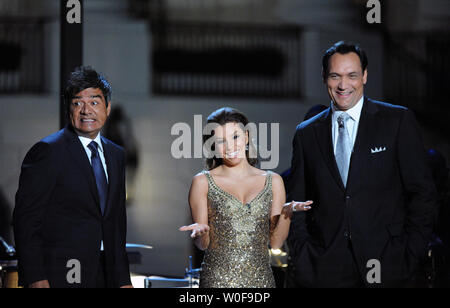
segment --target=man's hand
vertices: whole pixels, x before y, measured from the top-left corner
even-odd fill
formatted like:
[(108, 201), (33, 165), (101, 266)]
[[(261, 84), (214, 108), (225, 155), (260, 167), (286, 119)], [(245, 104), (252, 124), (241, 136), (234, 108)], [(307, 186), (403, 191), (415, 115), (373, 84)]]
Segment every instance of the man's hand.
[(29, 285), (29, 288), (50, 288), (50, 286), (48, 280), (41, 280), (43, 281), (38, 281), (33, 283)]
[(131, 285), (126, 285), (121, 287), (119, 288), (135, 288)]

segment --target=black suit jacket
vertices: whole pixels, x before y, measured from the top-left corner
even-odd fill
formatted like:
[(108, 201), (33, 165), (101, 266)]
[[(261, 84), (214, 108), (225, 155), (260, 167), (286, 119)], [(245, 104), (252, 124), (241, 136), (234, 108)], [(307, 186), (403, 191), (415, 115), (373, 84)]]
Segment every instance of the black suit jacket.
[[(22, 167), (14, 212), (14, 230), (19, 262), (19, 276), (20, 284), (25, 286), (34, 282), (48, 279), (51, 287), (95, 287), (100, 255), (100, 244), (103, 239), (104, 245), (108, 287), (119, 287), (130, 283), (129, 266), (126, 251), (125, 166), (125, 154), (123, 149), (105, 138), (102, 139), (109, 180), (109, 191), (107, 205), (103, 217), (101, 212), (94, 174), (85, 151), (78, 137), (69, 126), (62, 130), (45, 138), (31, 148), (25, 158)], [(75, 267), (67, 262), (71, 260), (79, 260), (81, 267), (81, 283), (69, 284), (67, 278), (69, 271)]]
[(370, 286), (400, 286), (410, 278), (420, 258), (424, 256), (431, 233), (436, 196), (435, 189), (425, 161), (425, 154), (417, 123), (411, 111), (406, 108), (375, 101), (365, 98), (350, 164), (347, 187), (343, 185), (335, 159), (332, 142), (331, 107), (313, 118), (298, 125), (293, 142), (292, 168), (288, 189), (288, 200), (313, 200), (312, 211), (295, 213), (292, 222), (288, 241), (294, 266), (294, 274), (298, 284), (308, 287), (340, 287), (344, 261), (349, 256), (346, 252), (350, 239), (362, 281), (367, 282), (366, 276), (372, 267), (368, 267), (368, 260), (375, 259), (381, 262), (381, 284), (374, 284)]

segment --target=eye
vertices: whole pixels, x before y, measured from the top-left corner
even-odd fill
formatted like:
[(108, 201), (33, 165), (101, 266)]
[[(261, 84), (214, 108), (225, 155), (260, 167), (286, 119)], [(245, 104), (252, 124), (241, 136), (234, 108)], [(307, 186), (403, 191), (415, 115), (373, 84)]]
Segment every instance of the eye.
[(339, 76), (335, 74), (331, 74), (330, 73), (329, 78), (335, 80), (339, 78)]
[(81, 102), (77, 101), (76, 102), (72, 102), (72, 105), (76, 107), (80, 106), (83, 104)]
[(235, 140), (239, 138), (239, 135), (235, 135), (234, 134), (233, 139), (235, 139)]
[(97, 101), (94, 101), (90, 103), (92, 104), (90, 105), (95, 106), (99, 104)]

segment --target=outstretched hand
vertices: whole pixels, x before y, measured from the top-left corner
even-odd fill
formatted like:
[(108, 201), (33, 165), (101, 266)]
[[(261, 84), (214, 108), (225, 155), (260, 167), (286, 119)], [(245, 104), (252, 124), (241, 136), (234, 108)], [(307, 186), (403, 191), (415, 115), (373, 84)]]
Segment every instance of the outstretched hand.
[(291, 218), (293, 213), (293, 212), (300, 211), (307, 211), (311, 209), (310, 205), (314, 202), (313, 201), (309, 201), (303, 202), (292, 201), (292, 202), (285, 203), (282, 210), (282, 214), (284, 214), (285, 218)]
[(211, 228), (207, 225), (205, 224), (201, 224), (195, 223), (188, 226), (184, 226), (179, 228), (179, 231), (192, 231), (191, 236), (191, 238), (196, 238), (204, 235), (208, 233), (210, 229)]

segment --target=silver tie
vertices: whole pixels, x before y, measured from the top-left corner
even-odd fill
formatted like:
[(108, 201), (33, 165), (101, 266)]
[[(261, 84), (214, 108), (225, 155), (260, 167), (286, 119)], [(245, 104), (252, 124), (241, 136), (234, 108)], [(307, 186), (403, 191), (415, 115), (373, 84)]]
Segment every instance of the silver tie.
[(351, 117), (346, 113), (344, 112), (340, 115), (339, 115), (337, 120), (338, 124), (338, 136), (335, 156), (338, 167), (344, 187), (346, 187), (347, 181), (352, 148), (350, 139), (347, 128), (347, 120)]

